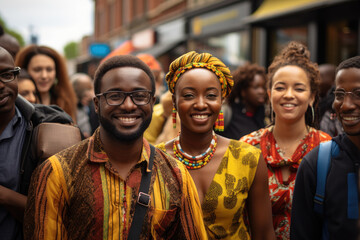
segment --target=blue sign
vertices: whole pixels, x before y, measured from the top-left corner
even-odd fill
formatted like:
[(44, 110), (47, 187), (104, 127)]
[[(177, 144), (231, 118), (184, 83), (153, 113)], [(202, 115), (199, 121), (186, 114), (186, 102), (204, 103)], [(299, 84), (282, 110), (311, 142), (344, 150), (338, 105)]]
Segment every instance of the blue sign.
[(90, 55), (94, 57), (98, 57), (102, 58), (108, 55), (110, 52), (111, 51), (109, 45), (104, 43), (91, 43), (89, 47), (89, 51)]

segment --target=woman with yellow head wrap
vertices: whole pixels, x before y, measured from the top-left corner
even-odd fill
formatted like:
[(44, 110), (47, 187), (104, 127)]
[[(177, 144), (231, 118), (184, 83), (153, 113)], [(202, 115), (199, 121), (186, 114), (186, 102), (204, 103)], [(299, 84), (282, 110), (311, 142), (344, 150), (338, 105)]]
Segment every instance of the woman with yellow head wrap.
[[(166, 79), (170, 91), (173, 95), (174, 114), (179, 113), (181, 130), (176, 138), (166, 143), (162, 143), (157, 146), (186, 165), (195, 183), (202, 206), (203, 216), (207, 233), (210, 239), (250, 239), (250, 230), (252, 239), (274, 239), (275, 235), (272, 227), (271, 210), (268, 191), (266, 166), (259, 150), (252, 146), (235, 140), (225, 138), (215, 134), (213, 127), (217, 124), (222, 102), (229, 94), (233, 85), (233, 80), (229, 70), (219, 59), (208, 53), (197, 53), (193, 51), (183, 55), (171, 63)], [(244, 214), (247, 210), (250, 229), (245, 225)]]

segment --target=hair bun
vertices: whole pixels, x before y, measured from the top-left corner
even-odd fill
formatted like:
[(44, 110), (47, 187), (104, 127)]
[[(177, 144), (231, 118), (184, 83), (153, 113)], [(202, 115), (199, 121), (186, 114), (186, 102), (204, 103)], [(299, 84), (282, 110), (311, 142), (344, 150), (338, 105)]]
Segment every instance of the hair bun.
[(288, 60), (300, 58), (304, 58), (304, 57), (309, 60), (310, 60), (310, 52), (306, 46), (298, 42), (292, 41), (282, 50), (281, 54), (284, 59), (288, 59)]

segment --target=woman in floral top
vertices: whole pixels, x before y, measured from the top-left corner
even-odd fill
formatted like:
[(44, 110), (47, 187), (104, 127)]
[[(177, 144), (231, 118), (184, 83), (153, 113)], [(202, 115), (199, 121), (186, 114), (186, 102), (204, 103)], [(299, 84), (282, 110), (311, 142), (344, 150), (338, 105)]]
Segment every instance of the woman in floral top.
[(268, 70), (269, 84), (268, 93), (272, 109), (272, 123), (269, 127), (261, 129), (243, 137), (240, 140), (251, 144), (260, 148), (268, 167), (269, 185), (270, 196), (272, 207), (273, 223), (277, 239), (290, 239), (290, 220), (291, 214), (292, 198), (297, 170), (302, 158), (322, 141), (331, 140), (330, 136), (323, 132), (315, 129), (316, 118), (314, 109), (317, 105), (318, 99), (319, 73), (317, 64), (310, 61), (310, 54), (307, 48), (302, 44), (295, 42), (290, 42), (273, 61)]

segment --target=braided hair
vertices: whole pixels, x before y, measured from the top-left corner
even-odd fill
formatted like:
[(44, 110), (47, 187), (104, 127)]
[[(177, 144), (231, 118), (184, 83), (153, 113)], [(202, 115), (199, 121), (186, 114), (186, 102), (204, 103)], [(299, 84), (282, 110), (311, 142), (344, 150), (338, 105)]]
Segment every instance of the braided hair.
[(166, 76), (166, 81), (168, 84), (169, 89), (171, 93), (174, 93), (175, 87), (177, 81), (184, 72), (193, 68), (205, 68), (209, 70), (214, 72), (218, 78), (220, 82), (222, 90), (222, 97), (224, 98), (230, 94), (232, 87), (234, 83), (230, 71), (222, 61), (208, 53), (196, 53), (195, 51), (191, 51), (181, 56), (172, 62), (169, 68), (169, 71)]

